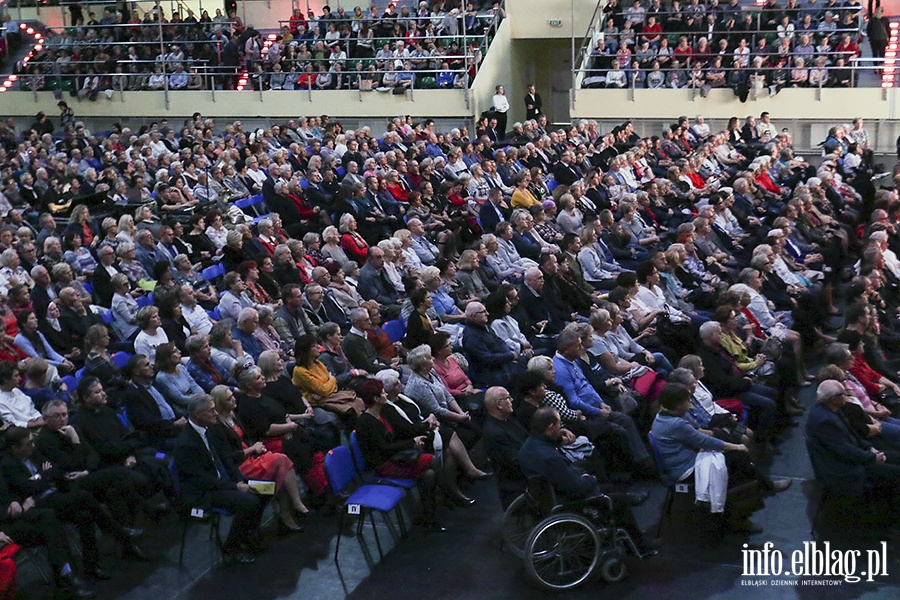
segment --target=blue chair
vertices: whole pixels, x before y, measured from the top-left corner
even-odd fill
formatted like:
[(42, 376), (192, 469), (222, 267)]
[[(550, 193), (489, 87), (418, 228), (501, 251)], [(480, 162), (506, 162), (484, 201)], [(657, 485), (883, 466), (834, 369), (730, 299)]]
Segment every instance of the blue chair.
[(86, 369), (85, 368), (81, 368), (75, 372), (75, 378), (76, 382), (80, 382), (84, 377)]
[[(180, 482), (174, 460), (169, 463), (169, 471), (175, 497), (174, 502), (177, 514), (182, 522), (182, 531), (179, 556), (179, 568), (183, 567), (183, 558), (187, 532), (191, 523), (205, 520), (204, 516), (199, 518), (193, 516), (195, 508), (187, 505), (182, 501)], [(209, 538), (215, 540), (217, 547), (221, 553), (223, 549), (219, 524), (222, 516), (231, 517), (233, 513), (223, 508), (213, 508), (203, 513), (209, 515), (209, 523), (210, 527)]]
[(136, 304), (141, 308), (152, 305), (154, 302), (154, 295), (152, 292), (144, 296), (138, 297), (136, 300)]
[(551, 192), (558, 187), (559, 183), (554, 179), (549, 179), (546, 183), (548, 190)]
[(123, 408), (118, 412), (116, 414), (122, 424), (127, 428), (131, 428), (130, 420), (127, 415), (127, 411)]
[(120, 368), (123, 368), (127, 362), (134, 354), (125, 351), (121, 351), (111, 355), (111, 358), (114, 364)]
[(86, 283), (82, 283), (82, 286), (87, 293), (93, 295), (94, 291), (94, 287), (91, 283), (85, 282)]
[(308, 188), (309, 182), (308, 178), (305, 178), (300, 181), (300, 186), (302, 190), (304, 190)]
[(663, 507), (663, 512), (660, 518), (656, 534), (659, 537), (662, 525), (663, 518), (670, 515), (676, 494), (692, 494), (693, 482), (693, 478), (688, 478), (688, 480), (681, 482), (673, 479), (667, 475), (658, 447), (657, 443), (652, 433), (647, 433), (657, 471), (663, 484), (667, 486), (667, 492)]
[(396, 342), (401, 340), (405, 336), (406, 328), (401, 320), (392, 320), (383, 323), (382, 328), (389, 338), (391, 342)]
[(75, 376), (70, 375), (66, 375), (61, 378), (62, 382), (67, 386), (68, 390), (73, 391), (77, 387), (78, 381)]
[[(338, 535), (334, 557), (337, 564), (345, 514), (352, 510), (360, 515), (356, 530), (356, 537), (361, 538), (365, 512), (368, 512), (380, 558), (383, 559), (383, 553), (374, 518), (374, 511), (383, 513), (387, 522), (390, 523), (388, 515), (397, 508), (404, 493), (401, 488), (386, 485), (366, 484), (354, 487), (357, 474), (349, 448), (345, 446), (338, 446), (328, 452), (325, 458), (325, 468), (330, 487), (343, 506), (339, 519)], [(398, 522), (403, 530), (402, 519), (398, 514)]]
[(205, 281), (212, 281), (221, 275), (219, 269), (220, 265), (212, 265), (212, 266), (205, 268), (201, 271), (201, 275)]
[(101, 313), (101, 317), (104, 324), (111, 325), (115, 320), (115, 316), (112, 310), (106, 310)]
[(361, 476), (370, 483), (391, 485), (409, 490), (417, 486), (416, 480), (395, 478), (384, 478), (377, 476), (374, 472), (370, 473), (366, 467), (364, 458), (358, 443), (357, 435), (355, 430), (351, 432), (349, 440), (351, 453), (356, 467)]
[(338, 167), (335, 171), (336, 173), (339, 177), (343, 177), (347, 172), (346, 168), (342, 167)]
[(212, 309), (212, 311), (209, 311), (209, 315), (213, 320), (218, 321), (222, 319), (221, 315), (220, 310), (218, 306), (217, 306)]

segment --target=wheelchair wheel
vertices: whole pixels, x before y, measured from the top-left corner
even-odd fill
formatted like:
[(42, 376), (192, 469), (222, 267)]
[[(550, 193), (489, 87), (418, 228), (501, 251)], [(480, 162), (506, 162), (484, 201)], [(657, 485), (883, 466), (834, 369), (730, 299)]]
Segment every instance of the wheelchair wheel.
[(502, 528), (503, 541), (513, 554), (519, 558), (523, 558), (525, 545), (534, 526), (540, 521), (541, 517), (536, 508), (526, 495), (522, 494), (515, 499), (508, 507), (505, 513)]
[(571, 514), (551, 515), (534, 528), (525, 545), (525, 566), (530, 577), (543, 588), (552, 591), (560, 591), (574, 589), (589, 579), (598, 565), (601, 552), (600, 540), (593, 524), (581, 516)]
[(605, 558), (600, 567), (600, 575), (607, 583), (617, 583), (623, 580), (627, 574), (627, 566), (620, 556), (613, 556)]

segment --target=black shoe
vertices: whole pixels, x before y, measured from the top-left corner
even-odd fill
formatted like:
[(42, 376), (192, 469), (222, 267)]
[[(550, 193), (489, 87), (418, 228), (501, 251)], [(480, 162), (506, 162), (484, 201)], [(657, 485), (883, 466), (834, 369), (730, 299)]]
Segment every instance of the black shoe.
[(658, 539), (652, 540), (643, 539), (636, 543), (640, 558), (645, 559), (650, 558), (657, 555), (660, 542)]
[(255, 563), (255, 558), (252, 556), (243, 552), (237, 551), (232, 552), (227, 552), (223, 553), (223, 561), (227, 564), (236, 564), (247, 565)]
[(123, 558), (140, 562), (149, 562), (150, 560), (141, 550), (139, 547), (132, 542), (130, 542), (124, 545), (122, 556)]
[(94, 567), (93, 569), (85, 569), (85, 579), (102, 580), (107, 580), (111, 579), (111, 575), (98, 567)]
[(414, 524), (429, 533), (443, 533), (447, 531), (439, 522), (432, 518), (423, 517), (419, 517), (414, 520)]
[(278, 519), (278, 531), (279, 535), (287, 535), (296, 534), (300, 533), (304, 531), (304, 527), (297, 525), (291, 526), (285, 523), (280, 519)]
[(482, 472), (484, 473), (480, 476), (470, 476), (470, 479), (476, 480), (476, 481), (480, 480), (484, 480), (493, 477), (494, 473), (489, 471), (487, 472)]
[(449, 495), (448, 500), (451, 504), (462, 507), (469, 507), (475, 504), (475, 500), (467, 496), (462, 493), (458, 491)]
[(69, 599), (73, 598), (84, 599), (95, 598), (96, 592), (86, 588), (82, 582), (72, 575), (62, 577), (58, 582), (57, 588), (54, 594), (54, 598), (64, 598)]

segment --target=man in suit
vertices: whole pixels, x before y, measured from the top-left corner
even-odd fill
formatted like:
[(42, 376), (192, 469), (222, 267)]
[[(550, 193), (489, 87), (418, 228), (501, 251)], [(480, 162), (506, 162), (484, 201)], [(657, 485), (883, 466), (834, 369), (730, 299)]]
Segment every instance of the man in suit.
[[(73, 346), (79, 347), (86, 336), (88, 330), (92, 325), (100, 322), (100, 318), (87, 309), (77, 291), (71, 287), (67, 287), (60, 290), (58, 303), (60, 312), (59, 320), (63, 334), (71, 337)], [(68, 352), (68, 348), (58, 348), (62, 351)]]
[(572, 152), (568, 150), (562, 153), (560, 160), (553, 168), (553, 175), (558, 184), (563, 185), (571, 185), (581, 179), (581, 174), (578, 170), (572, 163), (574, 156)]
[(867, 480), (871, 480), (877, 486), (895, 493), (900, 487), (900, 466), (888, 462), (888, 457), (856, 434), (840, 410), (845, 403), (848, 395), (842, 382), (835, 380), (826, 380), (819, 384), (816, 394), (817, 404), (810, 410), (806, 427), (807, 447), (817, 477), (823, 485), (839, 491), (844, 495), (857, 496), (862, 494)]
[[(525, 476), (539, 476), (548, 481), (563, 502), (592, 498), (604, 492), (596, 477), (570, 462), (559, 449), (561, 430), (561, 422), (559, 414), (554, 407), (543, 407), (538, 409), (532, 417), (530, 434), (523, 444), (517, 455), (519, 465)], [(654, 546), (649, 540), (645, 539), (631, 511), (631, 507), (643, 504), (648, 498), (647, 491), (637, 493), (606, 493), (612, 499), (613, 515), (617, 523), (628, 531), (638, 547), (641, 557), (647, 558), (657, 553)], [(606, 505), (600, 501), (599, 506)]]
[(367, 309), (363, 308), (358, 308), (350, 311), (349, 317), (351, 328), (341, 344), (342, 350), (353, 368), (364, 370), (370, 374), (374, 374), (383, 369), (395, 368), (399, 366), (400, 359), (397, 357), (389, 361), (379, 356), (367, 337), (367, 331), (372, 328), (371, 318)]
[(572, 313), (566, 313), (556, 302), (552, 301), (544, 294), (545, 276), (541, 270), (533, 267), (525, 271), (523, 284), (519, 288), (519, 303), (516, 309), (516, 317), (520, 324), (522, 331), (535, 347), (543, 347), (548, 345), (548, 340), (537, 339), (536, 335), (543, 335), (549, 338), (559, 333), (572, 317)]
[(128, 418), (135, 430), (143, 434), (148, 445), (160, 449), (170, 449), (174, 446), (175, 440), (187, 422), (184, 417), (178, 418), (161, 393), (152, 384), (154, 376), (153, 367), (146, 355), (136, 354), (130, 358), (123, 369), (123, 375), (130, 380), (124, 392), (123, 401)]
[(111, 277), (120, 272), (114, 265), (115, 259), (115, 249), (111, 246), (105, 245), (100, 247), (97, 251), (99, 265), (95, 270), (91, 278), (94, 289), (94, 298), (102, 306), (110, 306), (115, 291), (111, 283)]
[(243, 564), (256, 562), (250, 553), (257, 553), (263, 549), (259, 536), (259, 528), (266, 501), (252, 490), (246, 480), (233, 462), (232, 453), (226, 442), (210, 432), (209, 427), (215, 424), (218, 418), (214, 399), (205, 393), (193, 396), (188, 405), (189, 416), (188, 425), (183, 427), (175, 445), (174, 462), (181, 489), (181, 496), (186, 508), (215, 509), (226, 509), (234, 514), (232, 524), (223, 546), (223, 554), (228, 561)]
[(721, 345), (722, 332), (720, 323), (714, 321), (710, 321), (701, 325), (699, 332), (702, 343), (697, 353), (703, 361), (705, 374), (703, 381), (710, 389), (715, 397), (726, 398), (732, 397), (740, 400), (747, 408), (751, 414), (756, 441), (768, 445), (770, 451), (777, 452), (771, 442), (772, 428), (777, 415), (776, 400), (778, 391), (770, 387), (755, 383), (748, 377), (744, 377), (734, 359)]
[(528, 87), (528, 92), (524, 99), (526, 110), (526, 119), (536, 119), (542, 111), (542, 101), (540, 95), (536, 93), (534, 84), (530, 84)]
[(31, 291), (31, 299), (36, 313), (39, 319), (46, 317), (47, 309), (51, 302), (57, 299), (57, 295), (53, 288), (49, 271), (44, 266), (38, 265), (31, 269), (31, 275), (35, 283)]
[(381, 306), (382, 315), (388, 320), (398, 318), (403, 300), (402, 296), (392, 284), (383, 270), (384, 260), (384, 251), (380, 248), (374, 246), (369, 249), (366, 263), (360, 271), (358, 290), (365, 299), (377, 301)]
[(489, 191), (487, 201), (482, 204), (479, 213), (479, 220), (484, 231), (488, 233), (494, 233), (497, 225), (501, 222), (508, 220), (508, 212), (501, 207), (501, 203), (503, 199), (503, 194), (500, 188), (494, 187)]

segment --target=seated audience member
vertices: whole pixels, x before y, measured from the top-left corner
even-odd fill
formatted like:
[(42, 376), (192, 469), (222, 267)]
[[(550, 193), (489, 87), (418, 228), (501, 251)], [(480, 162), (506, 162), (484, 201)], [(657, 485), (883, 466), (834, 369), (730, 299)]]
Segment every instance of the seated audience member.
[(186, 417), (178, 417), (161, 392), (153, 385), (154, 375), (153, 368), (147, 356), (142, 354), (135, 354), (128, 361), (122, 371), (123, 376), (130, 381), (123, 392), (123, 402), (129, 421), (136, 431), (140, 434), (147, 445), (162, 450), (170, 450), (174, 447), (175, 439), (187, 422)]
[(234, 463), (233, 456), (227, 441), (209, 431), (219, 421), (213, 396), (202, 394), (193, 397), (189, 405), (189, 423), (181, 429), (174, 448), (174, 464), (182, 491), (183, 504), (192, 507), (224, 508), (234, 514), (229, 533), (223, 544), (223, 551), (226, 561), (247, 565), (256, 562), (252, 555), (262, 550), (260, 523), (266, 504), (265, 498), (252, 491), (245, 477)]

